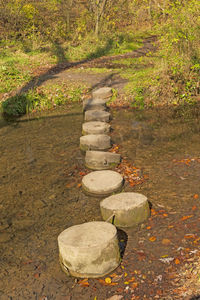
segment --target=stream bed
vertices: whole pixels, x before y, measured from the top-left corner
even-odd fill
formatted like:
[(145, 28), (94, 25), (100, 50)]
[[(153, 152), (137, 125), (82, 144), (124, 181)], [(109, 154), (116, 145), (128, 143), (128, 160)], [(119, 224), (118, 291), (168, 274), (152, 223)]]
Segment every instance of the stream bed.
[[(119, 146), (119, 152), (131, 163), (141, 170), (141, 174), (146, 174), (144, 182), (133, 187), (126, 183), (124, 190), (142, 193), (148, 197), (153, 209), (151, 218), (144, 224), (123, 231), (120, 246), (126, 248), (121, 266), (114, 272), (115, 284), (105, 284), (97, 279), (91, 279), (85, 284), (79, 284), (79, 280), (68, 277), (61, 271), (58, 258), (57, 235), (67, 227), (92, 220), (101, 220), (98, 198), (86, 196), (81, 189), (81, 178), (88, 172), (84, 166), (84, 157), (79, 148), (79, 141), (83, 119), (81, 105), (76, 104), (47, 112), (30, 115), (11, 122), (0, 120), (0, 270), (0, 300), (8, 299), (69, 300), (104, 300), (116, 294), (123, 295), (124, 299), (154, 299), (159, 289), (161, 299), (176, 299), (175, 296), (167, 298), (166, 294), (169, 288), (169, 274), (174, 272), (184, 264), (184, 259), (189, 252), (199, 248), (198, 238), (200, 234), (199, 222), (200, 168), (200, 123), (199, 119), (200, 107), (157, 108), (141, 111), (130, 109), (113, 109), (112, 131), (111, 135), (113, 142)], [(180, 264), (165, 264), (160, 259), (165, 256), (180, 260)], [(181, 247), (188, 250), (181, 254), (177, 249)], [(163, 278), (156, 282), (154, 278)], [(187, 238), (191, 234), (193, 238)]]

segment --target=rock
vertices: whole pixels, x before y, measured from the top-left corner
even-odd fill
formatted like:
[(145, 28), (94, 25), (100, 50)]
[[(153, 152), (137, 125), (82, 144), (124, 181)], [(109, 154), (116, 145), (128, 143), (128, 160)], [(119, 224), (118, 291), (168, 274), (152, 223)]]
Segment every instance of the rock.
[(83, 135), (92, 134), (105, 134), (110, 132), (110, 130), (111, 126), (107, 123), (98, 121), (92, 121), (94, 122), (89, 122), (83, 123), (82, 128), (82, 133)]
[(85, 121), (96, 121), (109, 122), (110, 118), (110, 113), (105, 111), (97, 110), (90, 110), (85, 112)]
[[(141, 194), (137, 193), (129, 192), (125, 192), (127, 193), (122, 193), (110, 196), (101, 201), (100, 206), (101, 213), (104, 220), (108, 220), (111, 216), (110, 220), (115, 226), (124, 227), (129, 227), (134, 226), (146, 220), (150, 215), (150, 210), (148, 202), (147, 197)], [(111, 217), (114, 214), (114, 218)]]
[(112, 88), (110, 87), (103, 87), (101, 88), (100, 88), (92, 92), (93, 99), (106, 99), (111, 97), (112, 95)]
[(107, 196), (115, 192), (120, 191), (123, 185), (123, 177), (118, 173), (114, 171), (109, 170), (105, 170), (103, 171), (95, 171), (88, 174), (83, 177), (82, 182), (82, 187), (85, 192), (90, 195), (97, 196), (103, 196), (101, 197)]
[(87, 135), (80, 137), (80, 148), (82, 151), (93, 150), (106, 150), (110, 148), (111, 148), (111, 140), (110, 136), (102, 134), (98, 134), (94, 135), (95, 134), (89, 134), (91, 135)]
[(113, 168), (120, 163), (120, 158), (121, 158), (120, 154), (113, 153), (109, 152), (93, 151), (87, 151), (86, 153), (85, 160), (85, 164), (87, 168), (95, 170), (102, 170), (111, 169)]
[(83, 111), (92, 110), (105, 110), (107, 109), (105, 100), (103, 99), (88, 99), (83, 101)]
[(117, 236), (117, 231), (115, 227), (111, 224), (104, 222), (90, 222), (82, 224), (73, 226), (63, 231), (58, 237), (59, 255), (61, 266), (63, 270), (67, 275), (71, 275), (77, 277), (88, 278), (92, 278), (104, 276), (112, 271), (119, 265), (120, 261), (120, 255)]

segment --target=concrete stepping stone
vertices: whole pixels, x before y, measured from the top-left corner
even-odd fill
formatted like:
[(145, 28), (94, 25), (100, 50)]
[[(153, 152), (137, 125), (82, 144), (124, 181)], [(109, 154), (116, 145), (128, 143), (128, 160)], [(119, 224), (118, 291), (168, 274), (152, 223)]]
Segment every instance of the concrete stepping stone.
[(85, 112), (85, 121), (96, 121), (109, 122), (110, 118), (110, 113), (105, 111), (97, 110), (89, 110)]
[(107, 109), (106, 102), (104, 99), (87, 99), (83, 101), (83, 111), (92, 110), (105, 110)]
[(104, 87), (100, 88), (92, 92), (93, 99), (98, 99), (96, 98), (102, 99), (106, 99), (111, 97), (112, 95), (112, 88), (110, 87)]
[(110, 132), (110, 130), (111, 126), (108, 123), (99, 121), (90, 121), (92, 122), (87, 122), (82, 124), (82, 133), (83, 135), (94, 134), (106, 134)]
[(141, 194), (137, 193), (129, 192), (125, 192), (127, 193), (122, 193), (110, 196), (101, 201), (100, 206), (101, 213), (104, 220), (108, 220), (116, 226), (123, 227), (129, 227), (134, 226), (146, 220), (150, 215), (150, 210), (148, 202), (147, 197)]
[(93, 151), (88, 151), (86, 152), (85, 161), (85, 166), (90, 169), (97, 170), (102, 170), (111, 169), (113, 168), (120, 163), (120, 158), (121, 158), (120, 154), (113, 153), (109, 152)]
[(117, 268), (120, 263), (120, 254), (117, 236), (117, 231), (114, 225), (105, 222), (97, 221), (77, 225), (70, 227), (62, 232), (58, 237), (59, 255), (60, 263), (63, 270), (67, 275), (71, 275), (76, 277), (89, 278), (94, 278), (104, 276), (112, 271)]
[(93, 135), (95, 134), (89, 134), (91, 135), (87, 135), (80, 137), (80, 148), (82, 151), (93, 150), (108, 150), (110, 147), (111, 149), (111, 140), (110, 136), (103, 134), (99, 134)]
[(115, 192), (116, 192), (120, 191), (123, 185), (123, 177), (118, 173), (114, 171), (108, 170), (105, 170), (101, 171), (95, 171), (88, 174), (83, 177), (82, 182), (82, 187), (85, 192), (89, 195), (98, 196), (102, 196), (102, 197), (110, 195)]

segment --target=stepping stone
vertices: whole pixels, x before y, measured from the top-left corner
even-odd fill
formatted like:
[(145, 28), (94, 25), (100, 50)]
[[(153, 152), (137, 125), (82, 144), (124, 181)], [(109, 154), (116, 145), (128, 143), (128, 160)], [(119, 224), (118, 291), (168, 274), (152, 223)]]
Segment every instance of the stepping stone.
[(103, 196), (101, 197), (107, 196), (115, 192), (116, 192), (120, 191), (123, 185), (123, 177), (118, 173), (114, 171), (109, 170), (106, 170), (102, 171), (95, 171), (88, 174), (83, 177), (82, 182), (82, 187), (85, 192), (89, 195), (98, 196)]
[(94, 221), (77, 225), (70, 227), (62, 232), (58, 237), (59, 255), (60, 263), (63, 270), (67, 275), (71, 275), (76, 277), (89, 278), (94, 278), (104, 276), (112, 271), (117, 268), (120, 263), (120, 252), (118, 243), (117, 232), (115, 226), (109, 223), (98, 221)]
[(88, 135), (87, 135), (80, 137), (80, 148), (82, 151), (93, 150), (108, 150), (110, 147), (111, 149), (111, 140), (110, 136), (102, 134), (98, 134), (94, 135), (95, 134), (90, 134)]
[(85, 121), (96, 121), (109, 122), (110, 118), (110, 113), (105, 111), (97, 110), (90, 110), (85, 112)]
[(106, 110), (107, 106), (106, 108), (106, 101), (103, 99), (88, 99), (83, 101), (83, 111), (92, 110)]
[(85, 161), (85, 166), (90, 169), (97, 170), (102, 170), (111, 169), (113, 168), (120, 163), (120, 158), (121, 158), (120, 154), (113, 153), (109, 152), (93, 151), (88, 151), (86, 152)]
[(108, 221), (109, 217), (111, 222), (116, 226), (123, 227), (129, 227), (134, 226), (146, 220), (150, 215), (150, 210), (148, 202), (147, 197), (141, 194), (137, 193), (129, 192), (125, 192), (127, 193), (122, 193), (110, 196), (101, 201), (100, 206), (101, 213), (104, 220)]
[(92, 134), (106, 134), (110, 132), (110, 130), (111, 126), (107, 123), (98, 121), (93, 121), (89, 122), (83, 123), (82, 128), (82, 133), (83, 135)]
[(99, 89), (92, 92), (93, 99), (98, 99), (96, 98), (103, 99), (110, 98), (112, 95), (112, 88), (110, 87), (101, 87), (103, 88), (99, 88)]

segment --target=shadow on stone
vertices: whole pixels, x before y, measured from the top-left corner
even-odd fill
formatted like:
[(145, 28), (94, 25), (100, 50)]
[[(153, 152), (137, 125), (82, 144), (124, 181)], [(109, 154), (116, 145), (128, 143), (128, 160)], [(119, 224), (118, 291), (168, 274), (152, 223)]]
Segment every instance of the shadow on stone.
[(200, 295), (196, 295), (198, 296), (194, 296), (188, 300), (200, 300)]
[[(127, 244), (128, 240), (128, 236), (125, 231), (121, 230), (122, 229), (117, 228), (117, 235), (119, 243), (120, 255), (122, 259), (123, 259), (123, 258)], [(113, 222), (112, 223), (113, 225)]]

